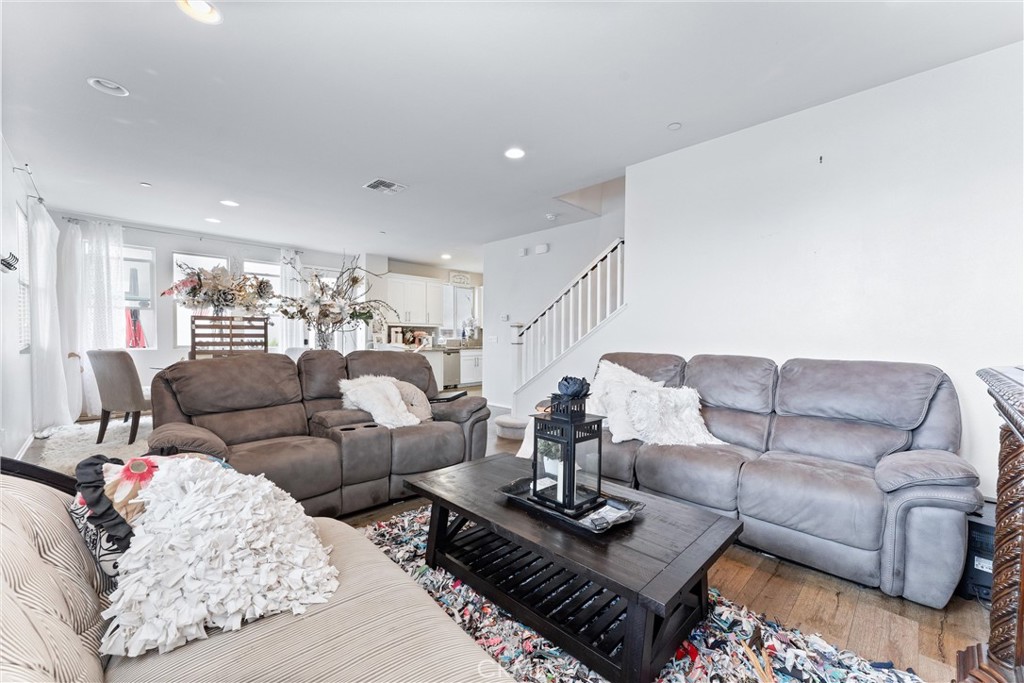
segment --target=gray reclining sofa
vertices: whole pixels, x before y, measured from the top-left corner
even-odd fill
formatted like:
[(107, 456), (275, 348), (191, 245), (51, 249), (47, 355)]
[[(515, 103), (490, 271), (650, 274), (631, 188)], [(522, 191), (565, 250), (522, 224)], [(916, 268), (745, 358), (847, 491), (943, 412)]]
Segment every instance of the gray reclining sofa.
[(412, 495), (404, 486), (405, 475), (432, 470), (485, 456), (489, 411), (482, 397), (464, 397), (452, 402), (432, 404), (433, 421), (390, 430), (375, 423), (368, 412), (343, 409), (338, 380), (366, 375), (389, 375), (416, 385), (431, 399), (439, 393), (428, 361), (420, 354), (395, 351), (355, 351), (346, 356), (331, 350), (306, 351), (296, 362), (281, 354), (249, 354), (223, 358), (177, 362), (157, 374), (152, 383), (154, 430), (148, 440), (150, 448), (203, 452), (223, 458), (238, 471), (264, 475), (301, 502), (308, 515), (333, 517)]
[[(718, 355), (698, 355), (688, 361), (670, 354), (610, 353), (603, 358), (670, 386), (691, 386), (701, 394), (703, 416), (710, 431), (727, 445), (669, 446), (630, 441), (614, 445), (604, 433), (602, 475), (614, 480), (744, 521), (742, 542), (771, 553), (934, 608), (946, 605), (958, 583), (966, 555), (966, 515), (982, 506), (976, 469), (957, 455), (961, 431), (959, 400), (950, 379), (936, 367), (914, 363), (793, 359), (780, 366), (765, 358)], [(597, 462), (588, 459), (582, 467), (593, 472)]]

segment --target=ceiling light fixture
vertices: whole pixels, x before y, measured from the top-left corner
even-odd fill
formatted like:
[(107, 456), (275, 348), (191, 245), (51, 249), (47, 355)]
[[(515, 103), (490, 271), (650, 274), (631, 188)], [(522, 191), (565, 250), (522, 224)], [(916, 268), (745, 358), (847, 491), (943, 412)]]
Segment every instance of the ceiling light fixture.
[(451, 256), (453, 255), (445, 253), (440, 255), (440, 258), (444, 260), (449, 260), (453, 257)]
[(513, 159), (514, 160), (523, 158), (525, 155), (525, 151), (522, 149), (517, 147), (513, 147), (508, 149), (504, 152), (504, 156), (509, 159)]
[(210, 25), (217, 25), (222, 23), (222, 15), (212, 3), (201, 0), (177, 0), (176, 4), (183, 12), (191, 18), (202, 23)]
[(139, 182), (140, 186), (144, 188), (150, 188), (152, 187), (151, 183), (145, 182)]
[(221, 223), (221, 220), (216, 218), (205, 218), (205, 222), (206, 221), (210, 223)]
[(228, 207), (240, 207), (239, 203), (236, 202), (232, 200), (221, 200), (220, 203), (221, 204)]
[(87, 79), (87, 83), (92, 87), (102, 93), (113, 96), (121, 97), (125, 97), (129, 95), (129, 91), (123, 86), (111, 80), (98, 77), (92, 77)]
[(667, 129), (671, 131), (676, 131), (681, 129), (682, 128), (682, 124), (678, 122), (673, 122), (667, 125)]

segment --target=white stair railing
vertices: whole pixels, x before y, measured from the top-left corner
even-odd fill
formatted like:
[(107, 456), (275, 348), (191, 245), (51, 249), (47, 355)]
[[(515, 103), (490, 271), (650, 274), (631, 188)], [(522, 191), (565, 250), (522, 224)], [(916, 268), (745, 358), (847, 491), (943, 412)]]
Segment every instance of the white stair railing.
[(520, 388), (543, 371), (603, 323), (624, 304), (624, 240), (620, 238), (607, 247), (585, 268), (578, 274), (562, 292), (529, 323), (512, 325), (515, 331), (513, 342), (517, 349), (516, 388)]

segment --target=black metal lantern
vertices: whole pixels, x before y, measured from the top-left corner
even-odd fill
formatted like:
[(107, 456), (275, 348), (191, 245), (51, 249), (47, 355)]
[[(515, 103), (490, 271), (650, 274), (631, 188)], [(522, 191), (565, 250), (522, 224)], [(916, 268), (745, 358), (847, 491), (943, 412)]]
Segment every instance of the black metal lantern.
[[(567, 398), (560, 394), (553, 394), (549, 413), (535, 415), (532, 501), (574, 518), (581, 516), (606, 502), (600, 497), (601, 483), (601, 435), (603, 416), (585, 414), (585, 398)], [(577, 458), (581, 456), (596, 459), (597, 482), (594, 490), (576, 483)]]

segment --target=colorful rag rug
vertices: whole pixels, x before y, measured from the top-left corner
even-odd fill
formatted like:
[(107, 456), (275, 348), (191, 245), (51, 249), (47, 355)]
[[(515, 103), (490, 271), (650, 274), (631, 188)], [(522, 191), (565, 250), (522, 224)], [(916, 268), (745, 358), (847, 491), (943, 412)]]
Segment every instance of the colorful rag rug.
[[(679, 647), (674, 658), (666, 664), (656, 680), (660, 683), (756, 683), (765, 682), (866, 683), (922, 683), (914, 674), (871, 663), (851, 652), (835, 648), (816, 635), (806, 635), (769, 620), (727, 600), (712, 588), (709, 593), (712, 612)], [(443, 569), (429, 569), (424, 562), (430, 507), (426, 506), (364, 528), (366, 536), (412, 576), (466, 632), (517, 680), (540, 683), (603, 682), (603, 678), (498, 607)], [(766, 656), (770, 661), (772, 672), (764, 670)]]

